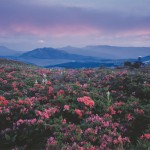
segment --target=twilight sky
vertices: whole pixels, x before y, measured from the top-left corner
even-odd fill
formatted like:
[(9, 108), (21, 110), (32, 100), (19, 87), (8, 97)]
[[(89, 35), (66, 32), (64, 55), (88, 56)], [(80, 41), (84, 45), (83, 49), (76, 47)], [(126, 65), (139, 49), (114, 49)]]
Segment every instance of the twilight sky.
[(13, 49), (20, 50), (30, 50), (37, 47), (61, 47), (69, 45), (78, 47), (82, 47), (88, 45), (101, 45), (136, 46), (150, 46), (150, 0), (0, 0), (0, 45), (6, 46)]

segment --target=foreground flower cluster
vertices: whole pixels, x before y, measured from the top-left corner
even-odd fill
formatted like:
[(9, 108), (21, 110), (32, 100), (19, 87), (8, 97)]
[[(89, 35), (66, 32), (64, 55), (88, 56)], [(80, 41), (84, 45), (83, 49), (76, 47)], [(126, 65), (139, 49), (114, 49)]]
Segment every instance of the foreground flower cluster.
[(90, 69), (86, 69), (74, 70), (70, 69), (66, 70), (52, 69), (43, 69), (35, 67), (12, 63), (8, 65), (7, 62), (0, 65), (0, 147), (4, 149), (12, 149), (16, 150), (23, 149), (69, 150), (113, 150), (134, 149), (147, 149), (150, 145), (150, 113), (149, 109), (150, 105), (150, 72), (148, 69), (127, 71), (122, 70)]

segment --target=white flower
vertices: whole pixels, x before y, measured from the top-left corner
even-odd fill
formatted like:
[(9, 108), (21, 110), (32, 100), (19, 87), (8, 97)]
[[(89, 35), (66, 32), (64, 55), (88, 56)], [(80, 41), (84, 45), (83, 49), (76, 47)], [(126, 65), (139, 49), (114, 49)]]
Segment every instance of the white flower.
[(42, 83), (44, 84), (45, 83), (45, 79), (42, 79)]
[(45, 74), (43, 74), (43, 77), (46, 78), (48, 76)]
[(107, 100), (110, 100), (110, 92), (108, 91), (106, 92), (107, 98)]
[(47, 83), (47, 81), (49, 80), (45, 79), (45, 83)]
[(36, 79), (35, 84), (38, 84), (38, 81)]

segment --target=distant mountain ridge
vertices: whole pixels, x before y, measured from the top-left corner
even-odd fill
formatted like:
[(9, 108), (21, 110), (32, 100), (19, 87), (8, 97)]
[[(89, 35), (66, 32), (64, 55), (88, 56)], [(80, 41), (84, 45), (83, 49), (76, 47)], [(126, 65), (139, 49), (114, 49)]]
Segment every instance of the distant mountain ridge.
[(18, 56), (22, 54), (22, 52), (10, 49), (4, 46), (0, 46), (0, 56)]
[(150, 55), (150, 47), (124, 47), (104, 45), (96, 45), (92, 46), (87, 46), (82, 48), (78, 48), (69, 46), (61, 48), (60, 49), (72, 54), (74, 53), (86, 56), (99, 57), (99, 58), (112, 59), (121, 59), (134, 58), (138, 58), (138, 56), (142, 56), (143, 57), (149, 55)]
[(141, 58), (143, 63), (144, 62), (148, 63), (150, 60), (150, 48), (148, 47), (121, 47), (102, 45), (104, 46), (89, 46), (82, 48), (77, 48), (69, 46), (68, 47), (60, 48), (58, 49), (49, 47), (39, 48), (29, 51), (23, 53), (18, 51), (12, 50), (8, 48), (0, 46), (0, 57), (9, 59), (16, 60), (30, 64), (34, 64), (38, 66), (47, 66), (51, 67), (52, 66), (56, 67), (67, 66), (73, 67), (78, 66), (91, 66), (91, 67), (103, 65), (106, 66), (111, 66), (112, 64), (115, 66), (123, 65), (124, 61), (129, 61), (134, 62), (137, 60), (138, 56), (145, 56)]
[(71, 62), (75, 61), (86, 62), (90, 60), (91, 61), (95, 62), (100, 60), (100, 58), (93, 57), (89, 56), (84, 56), (76, 54), (71, 54), (67, 52), (57, 49), (49, 47), (45, 47), (43, 48), (38, 48), (24, 53), (17, 58), (17, 60), (23, 61), (23, 62), (35, 64), (39, 66), (55, 65), (58, 64)]
[(75, 60), (79, 60), (83, 59), (83, 60), (91, 58), (92, 60), (92, 57), (88, 56), (84, 56), (76, 54), (71, 54), (67, 52), (60, 50), (52, 48), (45, 47), (43, 48), (38, 48), (31, 51), (25, 53), (20, 56), (20, 58), (31, 58), (46, 59), (66, 59)]

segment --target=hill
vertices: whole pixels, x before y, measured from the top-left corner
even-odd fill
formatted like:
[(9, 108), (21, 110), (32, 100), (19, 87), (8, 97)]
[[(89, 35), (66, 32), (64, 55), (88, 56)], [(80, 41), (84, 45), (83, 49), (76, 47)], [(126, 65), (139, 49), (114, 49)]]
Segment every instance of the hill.
[(69, 53), (76, 54), (80, 54), (80, 55), (96, 57), (108, 59), (123, 59), (134, 58), (138, 58), (138, 56), (142, 56), (142, 57), (146, 56), (150, 54), (150, 47), (122, 47), (116, 46), (100, 45), (96, 45), (92, 46), (87, 46), (82, 48), (70, 47), (71, 46), (60, 48), (60, 49), (65, 51)]
[(28, 66), (30, 64), (26, 64), (26, 63), (14, 60), (12, 60), (4, 58), (0, 58), (0, 65), (21, 65)]
[(0, 56), (18, 56), (22, 54), (22, 52), (13, 50), (3, 46), (0, 46)]
[(62, 59), (77, 60), (88, 60), (89, 58), (91, 59), (95, 59), (89, 56), (87, 56), (89, 57), (76, 54), (72, 54), (68, 53), (67, 52), (52, 48), (48, 48), (44, 47), (45, 48), (38, 48), (31, 51), (25, 53), (20, 56), (20, 58), (28, 58), (26, 59), (30, 58), (45, 59)]
[(52, 48), (48, 48), (44, 47), (46, 48), (38, 48), (27, 52), (18, 57), (17, 59), (24, 62), (31, 63), (41, 66), (55, 65), (63, 63), (67, 63), (71, 61), (81, 61), (86, 62), (90, 60), (91, 61), (100, 61), (100, 59), (98, 58), (93, 57), (89, 56), (84, 56), (76, 54), (71, 54), (64, 51)]

